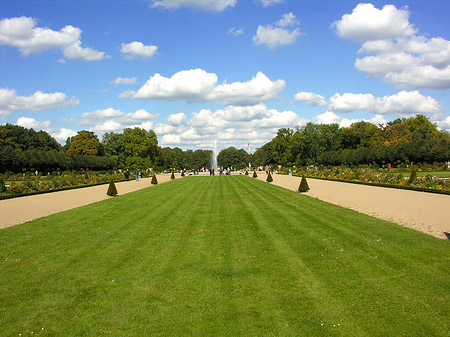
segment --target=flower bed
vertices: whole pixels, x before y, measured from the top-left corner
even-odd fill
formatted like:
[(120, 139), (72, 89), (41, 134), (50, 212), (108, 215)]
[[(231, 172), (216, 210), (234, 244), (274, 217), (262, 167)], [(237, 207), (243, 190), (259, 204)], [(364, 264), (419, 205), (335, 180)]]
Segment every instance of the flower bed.
[(292, 175), (300, 176), (305, 175), (306, 177), (346, 182), (384, 187), (397, 188), (435, 193), (446, 194), (450, 194), (450, 179), (446, 178), (440, 178), (429, 174), (424, 176), (418, 176), (411, 180), (411, 172), (402, 172), (391, 170), (378, 170), (367, 168), (357, 168), (335, 167), (330, 168), (320, 167), (309, 167), (305, 168), (300, 168)]
[(0, 191), (0, 200), (23, 196), (59, 191), (63, 190), (87, 187), (92, 186), (109, 183), (112, 179), (117, 182), (125, 180), (124, 175), (120, 172), (97, 172), (89, 171), (84, 173), (74, 172), (63, 172), (58, 174), (42, 176), (27, 175), (23, 174), (6, 176), (0, 176), (0, 178), (4, 183), (4, 191)]

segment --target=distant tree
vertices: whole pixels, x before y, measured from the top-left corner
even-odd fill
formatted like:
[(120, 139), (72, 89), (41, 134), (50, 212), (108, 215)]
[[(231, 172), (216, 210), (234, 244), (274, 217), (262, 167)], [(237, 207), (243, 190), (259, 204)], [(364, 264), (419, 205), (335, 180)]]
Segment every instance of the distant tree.
[(144, 168), (152, 167), (154, 162), (157, 160), (158, 148), (158, 142), (157, 137), (153, 130), (146, 131), (145, 129), (135, 127), (137, 128), (127, 128), (123, 130), (123, 145), (126, 158), (126, 165), (129, 167), (139, 167)]
[(70, 141), (70, 145), (67, 151), (68, 154), (79, 155), (88, 155), (99, 156), (104, 155), (103, 148), (97, 136), (93, 132), (89, 131), (79, 131), (77, 135), (71, 137)]
[(233, 147), (228, 148), (223, 150), (219, 152), (217, 159), (218, 161), (218, 165), (224, 167), (232, 167), (238, 169), (245, 168), (249, 160), (249, 156), (247, 152), (243, 149), (239, 150)]

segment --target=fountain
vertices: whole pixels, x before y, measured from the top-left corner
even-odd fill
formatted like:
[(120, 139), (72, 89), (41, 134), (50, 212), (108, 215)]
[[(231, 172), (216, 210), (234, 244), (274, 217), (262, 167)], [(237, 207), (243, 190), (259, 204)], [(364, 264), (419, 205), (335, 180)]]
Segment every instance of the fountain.
[(212, 154), (211, 163), (212, 167), (210, 168), (215, 172), (217, 169), (218, 164), (217, 163), (217, 139), (215, 139), (214, 144), (214, 149)]

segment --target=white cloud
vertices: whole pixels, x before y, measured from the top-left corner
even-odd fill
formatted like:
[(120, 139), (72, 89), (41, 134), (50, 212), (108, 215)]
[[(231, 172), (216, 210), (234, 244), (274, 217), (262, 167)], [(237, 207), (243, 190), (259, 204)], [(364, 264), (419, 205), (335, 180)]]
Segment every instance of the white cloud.
[(234, 7), (238, 0), (188, 0), (190, 1), (182, 0), (153, 0), (151, 6), (152, 7), (159, 7), (170, 10), (184, 7), (191, 8), (200, 9), (208, 11), (216, 12), (220, 12), (224, 10), (228, 7)]
[(78, 134), (77, 133), (77, 132), (73, 130), (65, 128), (60, 128), (62, 129), (53, 129), (49, 132), (53, 138), (54, 137), (59, 143), (64, 143), (68, 137), (72, 137)]
[(99, 133), (120, 131), (122, 129), (128, 127), (141, 127), (147, 129), (151, 129), (154, 125), (152, 120), (158, 117), (141, 108), (135, 112), (126, 113), (116, 109), (110, 108), (105, 109), (98, 110), (91, 112), (83, 113), (81, 116), (81, 120), (79, 124), (85, 126), (90, 126), (92, 130)]
[(10, 115), (15, 111), (21, 111), (25, 110), (32, 111), (40, 111), (51, 110), (64, 107), (72, 106), (76, 106), (79, 104), (79, 100), (74, 98), (69, 99), (64, 93), (57, 92), (53, 93), (45, 93), (38, 91), (29, 96), (18, 96), (16, 90), (12, 89), (4, 89), (0, 88), (0, 117), (6, 117)]
[(295, 94), (293, 99), (296, 101), (305, 101), (308, 105), (313, 106), (323, 106), (328, 105), (323, 96), (314, 93), (308, 92), (299, 92)]
[(62, 50), (65, 57), (69, 59), (85, 61), (98, 61), (109, 57), (105, 52), (101, 52), (90, 48), (85, 48), (81, 47), (81, 41), (76, 41), (76, 42), (66, 47)]
[(109, 82), (109, 84), (122, 85), (120, 84), (127, 85), (132, 85), (137, 84), (137, 79), (136, 77), (126, 78), (120, 77), (118, 77), (114, 80)]
[(18, 125), (27, 128), (32, 128), (38, 130), (44, 129), (48, 129), (50, 127), (51, 123), (50, 121), (39, 122), (33, 118), (27, 117), (19, 117), (16, 123)]
[(270, 7), (268, 6), (279, 4), (284, 2), (284, 0), (259, 0), (259, 3), (262, 4), (263, 7)]
[[(213, 145), (214, 139), (218, 140), (221, 146), (247, 147), (247, 143), (251, 142), (253, 146), (263, 145), (272, 139), (279, 128), (300, 126), (306, 124), (307, 120), (299, 117), (294, 111), (278, 111), (275, 109), (269, 109), (263, 104), (258, 104), (253, 106), (228, 106), (223, 109), (212, 111), (208, 109), (203, 109), (197, 112), (192, 113), (191, 117), (184, 119), (183, 116), (176, 117), (185, 120), (180, 124), (175, 125), (167, 124), (158, 124), (154, 130), (160, 140), (162, 146), (176, 146), (181, 144), (185, 146), (193, 146), (207, 148)], [(172, 118), (167, 120), (170, 124)]]
[(409, 13), (406, 8), (397, 9), (392, 5), (385, 5), (381, 11), (377, 9), (371, 4), (359, 4), (353, 11), (353, 13), (344, 15), (341, 20), (334, 23), (338, 33), (343, 38), (355, 38), (364, 41), (359, 53), (365, 53), (369, 55), (356, 59), (355, 64), (356, 69), (366, 72), (371, 76), (382, 76), (388, 82), (399, 88), (411, 88), (418, 89), (422, 88), (441, 89), (450, 88), (450, 42), (440, 37), (428, 38), (417, 34), (417, 30), (409, 22)]
[(137, 58), (148, 59), (152, 57), (156, 54), (157, 50), (157, 46), (151, 45), (145, 45), (141, 42), (135, 41), (134, 42), (128, 43), (122, 43), (121, 46), (121, 52), (126, 55), (127, 60), (128, 59), (135, 59)]
[(169, 115), (167, 119), (167, 121), (170, 125), (174, 126), (178, 126), (183, 124), (186, 121), (187, 117), (183, 112), (179, 112), (181, 113), (173, 114)]
[(330, 102), (328, 108), (330, 110), (344, 112), (351, 112), (357, 110), (364, 110), (373, 113), (380, 114), (384, 114), (388, 113), (402, 115), (408, 115), (434, 113), (440, 112), (442, 108), (438, 102), (433, 98), (429, 96), (424, 96), (417, 91), (401, 91), (394, 95), (375, 98), (372, 94), (362, 94), (344, 93), (343, 95), (337, 94), (330, 98)]
[(406, 8), (398, 9), (393, 5), (386, 5), (380, 10), (376, 8), (370, 3), (360, 3), (353, 9), (352, 14), (344, 14), (340, 21), (333, 22), (333, 26), (336, 28), (338, 35), (342, 38), (350, 38), (364, 41), (367, 40), (378, 40), (393, 39), (411, 35), (415, 33), (415, 27), (409, 23), (409, 12)]
[(238, 36), (243, 34), (243, 30), (242, 29), (238, 29), (235, 27), (233, 27), (229, 29), (228, 33), (229, 35)]
[(192, 69), (190, 70), (184, 70), (176, 73), (170, 78), (164, 77), (157, 73), (150, 78), (135, 94), (133, 98), (148, 99), (184, 100), (191, 102), (202, 101), (207, 94), (212, 91), (217, 82), (217, 74), (209, 73), (201, 69)]
[(65, 57), (71, 59), (75, 59), (85, 61), (94, 61), (103, 59), (108, 57), (104, 52), (100, 52), (90, 48), (85, 48), (81, 47), (81, 29), (70, 25), (63, 27), (60, 31), (56, 31), (46, 28), (36, 27), (37, 22), (33, 18), (21, 16), (23, 17), (8, 18), (0, 21), (0, 44), (18, 48), (23, 57), (32, 54), (37, 54), (49, 49), (61, 49)]
[(281, 46), (293, 44), (297, 37), (301, 35), (299, 27), (291, 31), (283, 28), (278, 27), (274, 27), (270, 25), (265, 26), (259, 25), (256, 34), (253, 38), (254, 45), (267, 45), (268, 48), (273, 51), (274, 50)]
[(281, 80), (271, 81), (266, 75), (259, 71), (250, 81), (244, 82), (234, 82), (230, 84), (225, 83), (215, 87), (213, 91), (206, 97), (208, 101), (214, 101), (222, 103), (226, 105), (252, 105), (279, 97), (279, 93), (285, 88), (285, 81)]
[(292, 44), (296, 41), (297, 37), (303, 34), (298, 27), (292, 30), (289, 30), (283, 27), (300, 25), (298, 21), (293, 13), (288, 13), (283, 15), (282, 19), (277, 22), (275, 26), (269, 25), (264, 26), (259, 24), (256, 34), (253, 38), (254, 45), (266, 45), (269, 49), (273, 51), (279, 47)]
[(154, 75), (135, 93), (130, 91), (122, 93), (119, 97), (130, 97), (140, 99), (161, 99), (173, 101), (176, 100), (184, 100), (190, 103), (197, 102), (205, 102), (212, 101), (222, 103), (226, 105), (252, 105), (279, 97), (279, 93), (285, 88), (285, 81), (281, 80), (272, 81), (265, 75), (259, 71), (254, 78), (246, 82), (234, 82), (229, 84), (225, 83), (217, 85), (218, 79), (217, 75), (213, 73), (208, 73), (204, 70), (200, 69), (192, 69), (177, 72), (169, 78), (163, 76), (158, 73)]
[(447, 131), (450, 132), (450, 116), (448, 116), (442, 120), (437, 122), (437, 124), (439, 128)]
[(281, 27), (285, 27), (294, 25), (299, 25), (299, 21), (297, 20), (295, 15), (291, 12), (290, 13), (284, 14), (281, 19), (277, 22), (277, 26)]

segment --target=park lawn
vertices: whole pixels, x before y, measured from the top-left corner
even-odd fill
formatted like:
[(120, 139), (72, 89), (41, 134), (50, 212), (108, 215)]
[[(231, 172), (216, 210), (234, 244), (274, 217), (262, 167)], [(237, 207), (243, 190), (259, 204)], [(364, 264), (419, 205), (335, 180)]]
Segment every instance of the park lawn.
[(0, 231), (0, 336), (14, 336), (35, 334), (65, 336), (319, 336), (448, 336), (450, 331), (450, 242), (330, 204), (246, 176), (181, 177), (170, 182), (87, 206), (60, 213)]
[(437, 172), (418, 171), (417, 173), (416, 171), (417, 176), (425, 176), (429, 175), (438, 177), (439, 178), (450, 178), (450, 171), (435, 171)]

